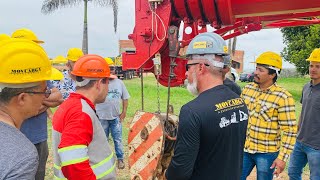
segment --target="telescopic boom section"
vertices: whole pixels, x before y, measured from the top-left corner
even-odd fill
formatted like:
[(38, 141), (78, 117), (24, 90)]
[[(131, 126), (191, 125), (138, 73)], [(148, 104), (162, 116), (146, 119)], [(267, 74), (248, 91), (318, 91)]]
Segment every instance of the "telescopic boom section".
[[(170, 63), (168, 40), (168, 32), (169, 26), (175, 26), (180, 27), (181, 22), (183, 22), (182, 33), (182, 37), (180, 41), (180, 47), (184, 47), (188, 45), (193, 38), (200, 33), (207, 32), (207, 24), (216, 29), (215, 32), (223, 36), (224, 39), (229, 39), (253, 31), (257, 31), (267, 28), (274, 28), (300, 26), (319, 24), (320, 22), (316, 17), (320, 15), (320, 1), (316, 0), (135, 0), (135, 27), (133, 33), (127, 37), (133, 41), (136, 48), (136, 52), (129, 52), (123, 53), (123, 69), (136, 69), (143, 68), (144, 70), (153, 72), (153, 59), (156, 53), (160, 53), (161, 57), (161, 61), (162, 73), (159, 78), (159, 82), (164, 86), (168, 86)], [(183, 84), (185, 77), (185, 61), (181, 58), (176, 58), (176, 66), (174, 70), (175, 77), (170, 81), (172, 86), (178, 86)], [(232, 30), (234, 32), (226, 34)]]

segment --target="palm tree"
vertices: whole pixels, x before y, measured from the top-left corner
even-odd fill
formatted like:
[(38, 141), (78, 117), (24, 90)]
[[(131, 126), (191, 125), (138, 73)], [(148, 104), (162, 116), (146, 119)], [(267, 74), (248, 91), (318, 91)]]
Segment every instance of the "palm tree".
[(78, 5), (83, 1), (84, 3), (84, 19), (83, 36), (82, 49), (84, 53), (84, 54), (88, 54), (88, 33), (87, 14), (87, 7), (88, 1), (92, 1), (94, 4), (102, 7), (105, 6), (112, 6), (113, 10), (114, 20), (114, 30), (116, 33), (117, 29), (117, 22), (118, 8), (118, 4), (117, 0), (44, 0), (42, 7), (41, 12), (45, 14), (49, 14), (62, 7), (72, 7)]

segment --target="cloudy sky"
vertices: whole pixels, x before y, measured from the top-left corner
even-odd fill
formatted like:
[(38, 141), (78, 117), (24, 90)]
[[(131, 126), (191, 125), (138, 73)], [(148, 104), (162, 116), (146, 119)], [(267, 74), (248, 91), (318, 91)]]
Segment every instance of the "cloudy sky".
[[(67, 51), (70, 47), (77, 47), (81, 48), (82, 40), (83, 18), (83, 7), (82, 5), (71, 8), (62, 8), (49, 15), (45, 15), (41, 13), (41, 8), (43, 0), (0, 0), (0, 33), (5, 33), (11, 35), (13, 31), (19, 28), (28, 28), (32, 30), (37, 34), (38, 38), (45, 41), (44, 47), (48, 53), (50, 57), (54, 57), (58, 55), (66, 55)], [(113, 13), (111, 7), (97, 7), (89, 3), (88, 15), (89, 37), (89, 53), (98, 54), (102, 56), (114, 56), (118, 55), (118, 39), (127, 39), (128, 34), (132, 33), (134, 25), (134, 0), (119, 0), (118, 32), (114, 34), (113, 23)], [(245, 60), (244, 69), (252, 69), (255, 67), (251, 63), (258, 55), (265, 51), (272, 51), (280, 53), (284, 46), (281, 32), (276, 28), (271, 30), (264, 30), (243, 35), (238, 38), (237, 49), (245, 51)], [(292, 68), (293, 66), (285, 62), (283, 68)]]

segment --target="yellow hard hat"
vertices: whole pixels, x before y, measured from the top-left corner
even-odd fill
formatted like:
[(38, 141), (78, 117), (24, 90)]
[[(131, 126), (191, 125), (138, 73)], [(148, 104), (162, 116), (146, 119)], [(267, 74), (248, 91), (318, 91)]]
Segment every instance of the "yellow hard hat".
[(113, 60), (111, 58), (107, 57), (105, 58), (104, 58), (109, 66), (112, 65), (113, 67), (114, 63)]
[(75, 62), (76, 61), (81, 57), (84, 55), (81, 49), (79, 48), (70, 48), (68, 51), (67, 56), (67, 60), (70, 60)]
[(38, 39), (34, 32), (28, 29), (24, 28), (20, 29), (19, 29), (14, 32), (13, 33), (11, 37), (14, 38), (18, 38), (27, 39), (33, 41), (37, 43), (44, 43), (44, 41)]
[(10, 39), (10, 36), (6, 34), (0, 34), (0, 41), (8, 39)]
[(52, 61), (52, 64), (66, 64), (67, 63), (67, 59), (63, 56), (61, 55), (56, 56)]
[(260, 64), (269, 65), (271, 69), (274, 69), (278, 71), (282, 69), (282, 59), (280, 55), (276, 53), (270, 51), (262, 53), (256, 60), (255, 63)]
[(17, 87), (22, 86), (26, 87), (27, 84), (34, 84), (32, 83), (48, 80), (59, 80), (63, 78), (63, 74), (56, 69), (52, 67), (46, 52), (40, 45), (36, 43), (29, 40), (21, 39), (12, 38), (0, 42), (0, 79), (0, 83), (1, 87)]
[(305, 60), (309, 61), (320, 62), (320, 48), (315, 48), (317, 49), (314, 49), (312, 53), (310, 55), (308, 59)]

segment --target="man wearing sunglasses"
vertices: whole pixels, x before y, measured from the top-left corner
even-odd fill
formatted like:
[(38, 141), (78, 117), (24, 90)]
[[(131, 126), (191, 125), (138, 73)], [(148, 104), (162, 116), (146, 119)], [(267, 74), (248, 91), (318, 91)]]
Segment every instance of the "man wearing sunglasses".
[(46, 80), (58, 80), (62, 78), (62, 74), (57, 70), (51, 67), (51, 64), (47, 55), (43, 48), (37, 44), (29, 40), (17, 39), (12, 38), (0, 42), (0, 115), (0, 147), (1, 151), (0, 162), (0, 179), (34, 179), (38, 168), (38, 156), (36, 147), (28, 140), (26, 136), (19, 131), (22, 124), (25, 120), (38, 114), (39, 110), (51, 93), (47, 88)]
[(224, 62), (223, 57), (228, 55), (226, 45), (221, 36), (213, 33), (202, 33), (195, 37), (190, 43), (186, 52), (188, 60), (186, 66), (186, 76), (188, 80), (187, 88), (196, 98), (184, 105), (181, 109), (179, 117), (179, 125), (176, 144), (172, 160), (166, 172), (166, 178), (170, 180), (195, 179), (209, 180), (214, 179), (236, 180), (240, 179), (242, 163), (244, 141), (247, 124), (248, 114), (245, 104), (241, 98), (227, 87), (223, 85), (223, 72)]

